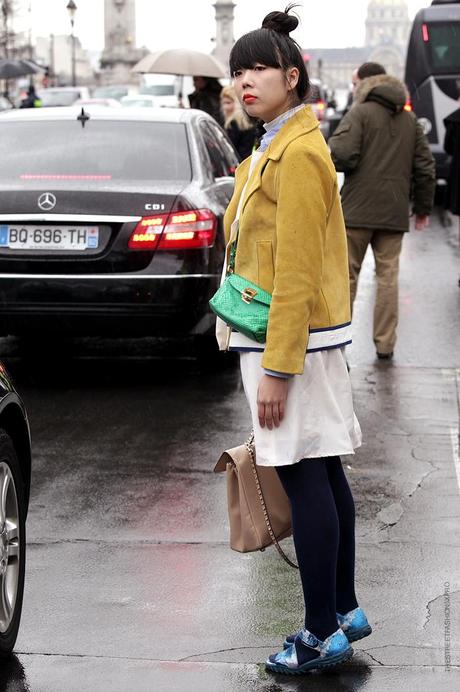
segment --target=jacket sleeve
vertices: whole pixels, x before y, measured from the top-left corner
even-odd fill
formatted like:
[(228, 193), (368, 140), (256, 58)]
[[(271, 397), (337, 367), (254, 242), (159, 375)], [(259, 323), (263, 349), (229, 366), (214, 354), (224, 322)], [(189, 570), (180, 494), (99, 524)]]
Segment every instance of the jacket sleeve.
[(413, 204), (413, 213), (421, 216), (428, 215), (432, 212), (436, 183), (436, 174), (435, 161), (430, 149), (427, 139), (420, 124), (417, 121), (416, 126), (415, 144), (412, 170)]
[(363, 131), (362, 117), (359, 110), (355, 105), (342, 119), (334, 133), (329, 139), (328, 143), (336, 170), (346, 173), (354, 170), (358, 165), (361, 154)]
[(303, 370), (308, 339), (308, 328), (312, 312), (318, 300), (321, 288), (327, 217), (335, 182), (330, 169), (320, 156), (293, 144), (286, 149), (278, 165), (276, 188), (277, 200), (276, 223), (276, 248), (274, 274), (274, 286), (269, 314), (266, 344), (261, 366), (266, 369), (291, 374), (301, 374)]

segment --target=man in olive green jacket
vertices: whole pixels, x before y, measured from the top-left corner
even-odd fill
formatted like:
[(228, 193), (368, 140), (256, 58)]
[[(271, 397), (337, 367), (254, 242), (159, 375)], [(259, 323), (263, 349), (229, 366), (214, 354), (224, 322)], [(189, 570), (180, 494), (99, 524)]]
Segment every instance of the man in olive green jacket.
[(367, 247), (371, 245), (375, 259), (377, 282), (377, 294), (374, 315), (373, 335), (378, 357), (388, 359), (392, 357), (395, 344), (398, 315), (398, 272), (403, 233), (409, 230), (409, 206), (411, 197), (416, 230), (421, 230), (426, 226), (432, 209), (436, 182), (434, 161), (426, 138), (414, 114), (405, 110), (407, 94), (404, 84), (395, 78), (383, 73), (361, 79), (356, 88), (353, 105), (329, 140), (332, 157), (337, 170), (345, 172), (345, 181), (342, 190), (342, 204), (347, 231), (351, 301), (352, 306), (356, 293), (358, 277)]

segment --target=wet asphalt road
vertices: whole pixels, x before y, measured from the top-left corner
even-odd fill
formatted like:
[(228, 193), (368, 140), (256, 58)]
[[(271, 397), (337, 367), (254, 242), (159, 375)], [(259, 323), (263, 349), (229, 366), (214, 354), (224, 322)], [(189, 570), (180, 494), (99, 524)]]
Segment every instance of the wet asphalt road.
[(299, 626), (303, 612), (298, 575), (281, 561), (275, 551), (244, 556), (228, 550), (224, 478), (211, 472), (220, 450), (242, 441), (251, 427), (237, 368), (230, 362), (218, 372), (202, 370), (193, 359), (168, 357), (169, 347), (152, 343), (74, 340), (50, 343), (38, 337), (32, 345), (9, 338), (0, 341), (0, 351), (28, 408), (33, 438), (34, 466), (28, 529), (27, 583), (16, 657), (1, 667), (0, 689), (12, 692), (149, 691), (273, 692), (288, 690), (383, 692), (387, 690), (460, 690), (460, 468), (458, 457), (460, 337), (458, 233), (434, 223), (428, 232), (406, 236), (401, 268), (401, 309), (399, 339), (393, 364), (376, 362), (371, 340), (371, 300), (375, 286), (371, 257), (366, 258), (355, 310), (355, 341), (349, 352), (357, 414), (364, 432), (364, 444), (355, 456), (344, 458), (357, 505), (357, 593), (375, 632), (356, 644), (353, 661), (329, 672), (298, 678), (268, 675), (260, 662), (279, 648), (284, 635)]

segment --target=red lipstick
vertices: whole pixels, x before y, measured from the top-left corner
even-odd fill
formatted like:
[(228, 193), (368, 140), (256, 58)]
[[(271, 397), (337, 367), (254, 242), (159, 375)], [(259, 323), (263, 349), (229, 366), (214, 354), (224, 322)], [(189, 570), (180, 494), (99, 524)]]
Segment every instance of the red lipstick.
[(255, 101), (257, 97), (251, 94), (245, 94), (243, 97), (243, 101), (246, 103), (251, 103)]

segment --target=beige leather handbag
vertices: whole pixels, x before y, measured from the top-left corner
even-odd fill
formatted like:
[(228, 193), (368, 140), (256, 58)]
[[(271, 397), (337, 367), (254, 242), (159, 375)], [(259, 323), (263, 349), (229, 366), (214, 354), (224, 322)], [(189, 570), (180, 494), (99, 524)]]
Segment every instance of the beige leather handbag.
[(298, 568), (285, 554), (278, 541), (291, 535), (291, 510), (289, 501), (274, 467), (256, 467), (253, 434), (245, 444), (225, 451), (221, 456), (214, 469), (216, 473), (226, 471), (228, 510), (230, 529), (230, 545), (232, 549), (241, 552), (249, 552), (264, 549), (273, 544), (286, 562), (293, 567)]

